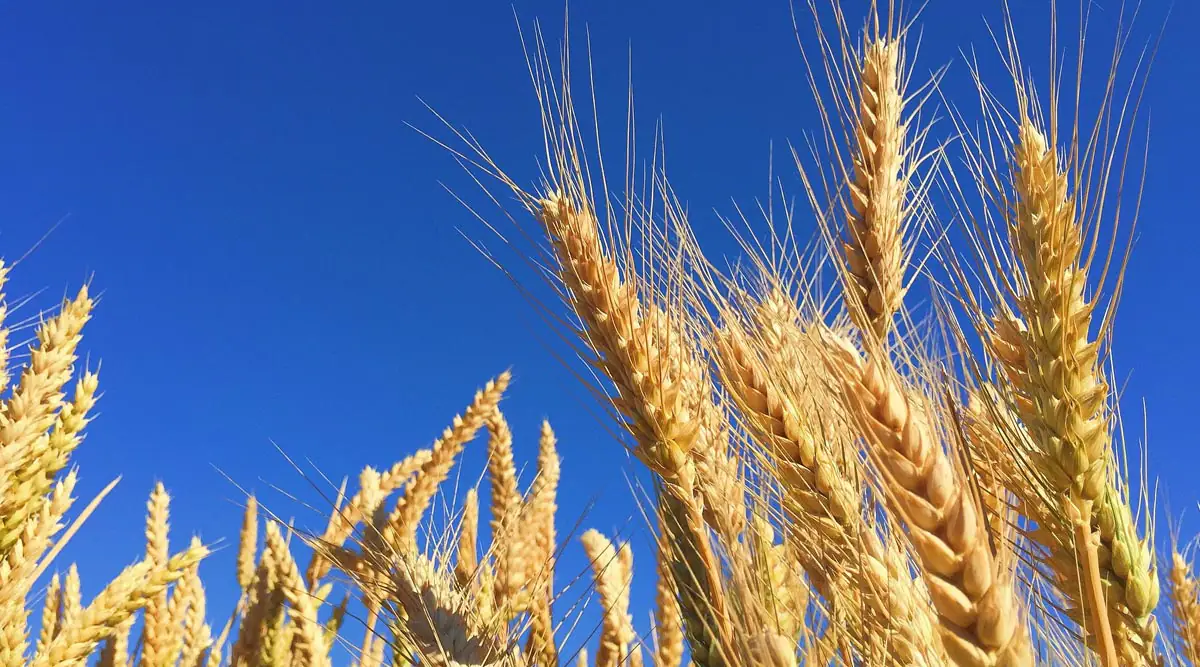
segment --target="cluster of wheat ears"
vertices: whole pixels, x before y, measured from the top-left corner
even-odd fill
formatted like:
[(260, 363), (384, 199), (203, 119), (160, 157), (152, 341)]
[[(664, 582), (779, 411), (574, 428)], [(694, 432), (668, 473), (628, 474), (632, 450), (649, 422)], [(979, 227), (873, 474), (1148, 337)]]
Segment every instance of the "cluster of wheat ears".
[[(570, 312), (546, 311), (593, 373), (588, 380), (646, 477), (647, 531), (654, 535), (657, 591), (652, 631), (636, 632), (630, 610), (633, 550), (593, 530), (565, 540), (555, 531), (559, 467), (554, 431), (543, 423), (535, 476), (523, 491), (501, 402), (509, 374), (491, 379), (437, 441), (386, 470), (363, 469), (353, 494), (342, 484), (324, 530), (307, 534), (272, 519), (249, 497), (237, 555), (237, 607), (212, 625), (199, 568), (209, 549), (198, 541), (172, 554), (168, 536), (169, 496), (160, 485), (149, 497), (144, 556), (85, 603), (75, 567), (52, 574), (51, 563), (100, 498), (68, 520), (77, 476), (67, 468), (96, 400), (97, 374), (76, 375), (77, 346), (94, 304), (86, 289), (42, 319), (19, 373), (3, 376), (0, 428), (0, 665), (330, 665), (342, 655), (355, 664), (588, 665), (587, 649), (565, 649), (573, 622), (554, 570), (562, 552), (581, 541), (595, 576), (589, 593), (603, 610), (590, 660), (596, 667), (773, 665), (1147, 665), (1200, 663), (1200, 598), (1187, 547), (1173, 540), (1169, 560), (1159, 563), (1144, 472), (1130, 484), (1107, 350), (1124, 261), (1114, 231), (1120, 210), (1108, 182), (1121, 180), (1137, 104), (1110, 79), (1093, 126), (1065, 112), (1057, 70), (1044, 108), (1021, 64), (1009, 29), (1001, 52), (1015, 91), (1012, 106), (977, 79), (980, 121), (947, 104), (951, 139), (936, 141), (919, 108), (940, 91), (938, 75), (921, 85), (907, 66), (908, 30), (873, 11), (866, 29), (852, 31), (835, 4), (818, 26), (810, 86), (823, 103), (814, 167), (794, 153), (816, 224), (812, 242), (799, 246), (792, 218), (764, 210), (767, 234), (738, 233), (743, 257), (729, 270), (706, 259), (656, 159), (648, 170), (627, 169), (623, 194), (612, 196), (603, 174), (587, 157), (564, 60), (557, 76), (539, 34), (529, 63), (541, 104), (547, 161), (542, 185), (527, 191), (505, 175), (468, 136), (458, 157), (509, 187), (524, 210), (508, 218), (538, 249), (525, 256)], [(443, 531), (418, 531), (463, 448), (481, 432), (487, 440), (491, 543), (479, 544), (480, 497), (472, 490)], [(9, 351), (8, 328), (0, 328), (0, 350)]]

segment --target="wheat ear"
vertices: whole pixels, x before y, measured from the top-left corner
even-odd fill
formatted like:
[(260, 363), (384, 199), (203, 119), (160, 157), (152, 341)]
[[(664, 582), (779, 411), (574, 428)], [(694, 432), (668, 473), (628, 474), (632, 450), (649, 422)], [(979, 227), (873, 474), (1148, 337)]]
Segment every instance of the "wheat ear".
[(1055, 487), (1071, 493), (1075, 505), (1097, 501), (1104, 491), (1110, 444), (1109, 425), (1106, 410), (1108, 391), (1099, 367), (1099, 345), (1088, 339), (1093, 304), (1085, 298), (1086, 275), (1081, 264), (1082, 237), (1068, 183), (1068, 175), (1059, 169), (1056, 156), (1041, 132), (1028, 120), (1022, 124), (1014, 151), (1016, 203), (1010, 233), (1026, 284), (1018, 302), (1028, 330), (1025, 336), (1025, 380), (1021, 387), (1034, 411), (1022, 415), (1044, 456), (1045, 472)]
[(239, 536), (239, 546), (236, 561), (236, 577), (238, 585), (244, 596), (251, 586), (255, 574), (257, 550), (258, 530), (258, 511), (257, 500), (255, 496), (249, 495), (244, 510), (242, 524)]
[(294, 637), (290, 647), (291, 664), (306, 667), (323, 667), (329, 664), (328, 648), (325, 642), (324, 629), (319, 622), (317, 612), (319, 600), (308, 588), (275, 523), (268, 523), (265, 548), (273, 554), (272, 561), (276, 568), (279, 585), (289, 604), (288, 613), (295, 627)]
[(478, 536), (479, 504), (477, 488), (470, 488), (465, 499), (460, 524), (455, 563), (455, 577), (458, 587), (462, 590), (470, 590), (477, 582), (479, 564), (478, 551)]
[(754, 437), (774, 460), (780, 480), (797, 510), (792, 518), (796, 526), (809, 538), (842, 536), (856, 531), (860, 521), (861, 491), (840, 470), (822, 441), (803, 425), (804, 406), (796, 405), (785, 383), (774, 377), (769, 369), (790, 366), (788, 362), (780, 358), (786, 348), (763, 341), (764, 352), (760, 357), (739, 325), (733, 324), (720, 338), (717, 357), (724, 381)]
[(237, 635), (230, 648), (230, 664), (236, 667), (254, 665), (262, 655), (269, 659), (273, 653), (270, 649), (270, 632), (276, 618), (282, 611), (282, 597), (275, 584), (275, 576), (276, 568), (271, 560), (273, 553), (264, 550), (260, 558), (250, 585), (246, 591), (244, 609), (237, 628)]
[(668, 553), (674, 547), (664, 539), (657, 539), (658, 552), (656, 560), (658, 578), (656, 588), (655, 628), (656, 644), (654, 667), (681, 667), (684, 648), (684, 638), (681, 613), (677, 596), (677, 588), (672, 579), (670, 564), (674, 559)]
[(455, 590), (450, 573), (441, 571), (427, 557), (410, 553), (401, 556), (391, 575), (391, 600), (406, 619), (398, 637), (413, 648), (422, 660), (445, 661), (465, 666), (511, 663), (515, 658), (495, 634), (482, 625), (482, 619), (474, 612), (470, 599)]
[(877, 40), (868, 44), (862, 58), (859, 79), (859, 107), (854, 130), (856, 142), (853, 153), (853, 173), (848, 185), (851, 205), (847, 207), (848, 237), (844, 245), (849, 282), (845, 291), (848, 309), (859, 328), (881, 340), (885, 339), (903, 298), (905, 256), (902, 239), (908, 181), (903, 113), (902, 56), (900, 42), (896, 40)]
[[(1092, 538), (1096, 543), (1098, 568), (1118, 654), (1125, 663), (1156, 662), (1154, 649), (1157, 627), (1153, 614), (1160, 597), (1160, 587), (1153, 547), (1153, 534), (1148, 525), (1144, 535), (1140, 536), (1126, 490), (1120, 482), (1117, 466), (1110, 466), (1100, 497), (1092, 506), (1091, 526)], [(1019, 490), (1025, 510), (1036, 517), (1039, 527), (1031, 536), (1052, 551), (1049, 562), (1060, 584), (1074, 603), (1068, 611), (1077, 622), (1083, 622), (1078, 592), (1081, 588), (1079, 554), (1056, 548), (1071, 531), (1054, 507), (1045, 505), (1044, 498), (1050, 491), (1040, 490), (1054, 483), (1051, 478), (1041, 476), (1034, 480), (1011, 465), (1007, 478), (1011, 487)], [(994, 317), (987, 338), (989, 350), (1001, 363), (1007, 378), (1018, 391), (1012, 400), (1018, 414), (1032, 415), (1036, 412), (1033, 395), (1023, 390), (1033, 382), (1027, 371), (1029, 331), (1020, 319), (1013, 314), (1002, 311)], [(992, 398), (977, 400), (983, 423), (995, 419), (998, 425), (996, 432), (1006, 434), (1011, 442), (996, 442), (993, 437), (982, 442), (992, 444), (994, 460), (1007, 461), (1015, 455), (1022, 461), (1043, 461), (1043, 456), (1031, 433), (1009, 409)]]
[(569, 303), (582, 323), (581, 337), (592, 347), (596, 362), (614, 384), (618, 394), (612, 401), (636, 440), (635, 455), (681, 494), (697, 493), (707, 502), (703, 508), (714, 528), (732, 541), (744, 516), (742, 500), (728, 469), (730, 458), (722, 434), (724, 419), (713, 401), (711, 383), (704, 364), (680, 321), (655, 303), (643, 304), (636, 285), (607, 253), (601, 239), (600, 224), (589, 200), (576, 200), (557, 190), (540, 201), (536, 212), (551, 241), (558, 264), (558, 276), (567, 289)]
[(1174, 627), (1174, 632), (1180, 653), (1194, 665), (1200, 663), (1200, 588), (1192, 564), (1177, 549), (1172, 552), (1172, 561), (1169, 576), (1168, 594)]
[(1104, 498), (1110, 454), (1110, 427), (1106, 403), (1109, 394), (1099, 366), (1099, 344), (1088, 340), (1093, 304), (1085, 298), (1086, 274), (1082, 256), (1083, 241), (1074, 200), (1069, 190), (1069, 176), (1059, 168), (1056, 154), (1030, 119), (1022, 120), (1013, 156), (1015, 201), (1009, 225), (1009, 239), (1021, 269), (1017, 303), (1028, 330), (1023, 337), (1025, 363), (1016, 388), (1024, 399), (1016, 404), (1036, 446), (1038, 471), (1053, 491), (1065, 498), (1058, 509), (1074, 537), (1074, 548), (1081, 571), (1082, 595), (1087, 617), (1096, 626), (1091, 634), (1104, 665), (1114, 667), (1118, 661), (1091, 524), (1095, 504)]
[(837, 412), (835, 397), (829, 393), (820, 358), (820, 340), (801, 330), (794, 303), (774, 290), (755, 306), (753, 332), (733, 320), (719, 339), (717, 356), (722, 376), (749, 431), (768, 456), (770, 468), (779, 481), (789, 522), (787, 538), (817, 591), (835, 607), (839, 625), (861, 645), (869, 643), (872, 633), (890, 633), (897, 636), (881, 650), (899, 665), (940, 655), (932, 618), (923, 611), (928, 603), (906, 573), (896, 577), (885, 561), (885, 548), (873, 526), (862, 519), (860, 482), (850, 476), (842, 446), (830, 446), (844, 437), (850, 425)]
[(804, 615), (808, 600), (807, 587), (803, 584), (801, 570), (785, 544), (775, 544), (775, 532), (766, 516), (769, 511), (766, 507), (753, 513), (749, 524), (748, 539), (751, 554), (754, 606), (747, 615), (757, 616), (752, 626), (760, 630), (762, 635), (775, 635), (788, 638), (794, 656), (804, 622)]
[[(210, 627), (207, 622), (206, 613), (206, 595), (197, 564), (187, 571), (179, 586), (188, 602), (187, 608), (182, 620), (183, 633), (180, 663), (181, 667), (201, 667), (206, 652), (210, 650), (213, 642)], [(193, 538), (192, 547), (200, 546), (199, 538)]]
[(105, 639), (99, 656), (98, 667), (127, 667), (131, 664), (129, 640), (133, 625), (137, 617), (132, 615), (116, 626), (112, 635)]
[(506, 370), (478, 391), (462, 416), (455, 416), (450, 427), (445, 430), (442, 436), (431, 448), (431, 457), (421, 465), (396, 507), (387, 518), (385, 524), (379, 532), (387, 544), (401, 552), (405, 551), (412, 545), (418, 525), (437, 489), (449, 474), (457, 456), (485, 423), (486, 418), (495, 412), (512, 376)]
[(524, 549), (518, 529), (518, 522), (522, 513), (522, 498), (518, 483), (513, 453), (513, 439), (509, 424), (497, 410), (484, 420), (488, 431), (488, 467), (491, 484), (491, 506), (492, 550), (495, 560), (496, 585), (495, 592), (497, 609), (509, 610), (509, 614), (516, 614), (519, 594), (525, 583), (526, 567)]
[[(636, 442), (634, 454), (662, 479), (665, 489), (658, 499), (665, 538), (679, 544), (673, 568), (695, 663), (705, 665), (727, 646), (725, 602), (718, 565), (705, 528), (705, 503), (700, 501), (694, 457), (698, 451), (711, 451), (716, 423), (705, 368), (686, 346), (684, 334), (672, 326), (666, 313), (652, 305), (643, 309), (634, 285), (624, 279), (617, 264), (606, 255), (600, 236), (599, 224), (586, 200), (576, 201), (558, 191), (539, 201), (537, 215), (549, 237), (558, 261), (558, 276), (567, 289), (570, 304), (584, 327), (581, 334), (596, 354), (596, 362), (617, 388), (614, 404)], [(730, 499), (736, 511), (740, 499)]]
[[(343, 546), (359, 524), (373, 516), (376, 508), (391, 493), (406, 484), (432, 457), (432, 450), (421, 450), (400, 461), (382, 473), (366, 468), (360, 476), (359, 491), (343, 506), (336, 507), (324, 532), (318, 539), (324, 547), (335, 548)], [(310, 586), (314, 587), (327, 574), (330, 564), (321, 555), (321, 549), (316, 549), (305, 574)]]
[(547, 667), (554, 667), (559, 661), (552, 610), (556, 535), (555, 518), (557, 511), (557, 489), (561, 473), (556, 436), (548, 421), (543, 421), (539, 438), (538, 471), (521, 517), (521, 533), (527, 541), (527, 580), (533, 587), (530, 603), (531, 620), (526, 652), (534, 663)]
[(632, 662), (632, 644), (636, 637), (628, 609), (630, 588), (632, 584), (632, 553), (627, 543), (618, 547), (596, 530), (589, 530), (582, 535), (581, 540), (593, 568), (597, 593), (603, 609), (603, 618), (599, 641), (594, 660), (595, 667), (624, 667)]
[[(196, 601), (197, 591), (196, 587), (200, 585), (199, 596), (203, 597), (203, 589), (199, 582), (198, 563), (186, 571), (182, 579), (175, 585), (168, 602), (169, 642), (163, 653), (165, 660), (164, 664), (170, 667), (176, 667), (181, 661), (187, 639), (184, 635), (189, 631), (188, 618), (196, 604), (203, 605), (203, 601)], [(190, 546), (201, 546), (201, 541), (194, 536)]]
[[(169, 609), (169, 591), (165, 588), (150, 599), (145, 610), (140, 664), (149, 667), (160, 667), (166, 665), (173, 631)], [(146, 539), (146, 559), (156, 568), (164, 568), (170, 556), (168, 539), (169, 497), (162, 483), (157, 483), (148, 500), (145, 535)]]
[(60, 624), (62, 603), (62, 585), (59, 575), (55, 572), (46, 588), (41, 618), (39, 635), (35, 650), (36, 653), (44, 650), (57, 632)]
[(909, 528), (909, 537), (920, 559), (933, 602), (941, 618), (942, 641), (952, 659), (963, 665), (1033, 665), (1033, 656), (1021, 620), (1020, 605), (1011, 580), (1001, 565), (987, 534), (987, 524), (973, 494), (930, 429), (930, 422), (917, 413), (926, 406), (915, 402), (889, 367), (861, 359), (856, 350), (842, 345), (839, 356), (846, 383), (846, 395), (859, 419), (885, 483), (891, 505)]
[[(26, 520), (24, 528), (12, 547), (0, 560), (0, 664), (7, 666), (24, 666), (28, 633), (25, 603), (39, 564), (39, 559), (49, 546), (54, 536), (63, 527), (61, 520), (74, 501), (72, 494), (77, 480), (73, 470), (55, 485), (48, 498), (41, 503), (38, 513)], [(78, 579), (69, 572), (63, 591), (64, 604), (59, 616), (64, 618), (75, 609), (67, 603), (77, 599)]]
[[(27, 518), (37, 513), (57, 471), (60, 467), (44, 465), (46, 461), (62, 460), (67, 450), (78, 442), (76, 435), (67, 431), (78, 422), (71, 421), (72, 409), (63, 415), (64, 427), (55, 429), (64, 400), (63, 390), (70, 378), (83, 326), (90, 319), (93, 303), (85, 285), (74, 299), (66, 302), (58, 314), (44, 322), (37, 330), (37, 344), (31, 348), (29, 361), (23, 369), (19, 380), (0, 410), (0, 554), (6, 553), (20, 537)], [(60, 437), (43, 437), (53, 429)], [(41, 554), (29, 554), (35, 558)]]
[(87, 658), (102, 639), (110, 635), (138, 610), (146, 606), (151, 599), (183, 576), (188, 568), (204, 558), (208, 552), (204, 546), (191, 548), (167, 561), (164, 567), (157, 567), (146, 561), (128, 568), (101, 592), (70, 626), (64, 626), (47, 649), (36, 654), (29, 667), (72, 667), (85, 664)]
[[(1075, 562), (1055, 567), (1064, 582), (1079, 581), (1080, 592), (1066, 590), (1081, 608), (1082, 616), (1097, 626), (1089, 633), (1104, 660), (1153, 661), (1154, 609), (1160, 596), (1149, 535), (1140, 540), (1129, 504), (1115, 484), (1109, 464), (1112, 444), (1108, 386), (1099, 363), (1099, 342), (1089, 339), (1094, 303), (1086, 297), (1087, 263), (1078, 212), (1066, 170), (1061, 168), (1054, 150), (1032, 120), (1022, 120), (1013, 156), (1015, 203), (1009, 222), (1009, 240), (1021, 265), (1016, 295), (1021, 318), (999, 317), (991, 342), (1016, 392), (1013, 402), (1032, 440), (1032, 460), (1049, 495), (1067, 495), (1066, 506), (1052, 508), (1039, 540), (1053, 550), (1063, 535), (1074, 534)], [(1032, 499), (1028, 504), (1045, 503), (1044, 499)], [(1080, 571), (1078, 579), (1066, 569)]]

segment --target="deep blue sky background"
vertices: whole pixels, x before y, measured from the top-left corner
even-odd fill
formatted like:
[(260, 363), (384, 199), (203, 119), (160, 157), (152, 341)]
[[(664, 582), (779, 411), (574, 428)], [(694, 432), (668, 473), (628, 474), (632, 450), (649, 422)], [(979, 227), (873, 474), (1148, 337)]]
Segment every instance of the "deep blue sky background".
[[(387, 464), (430, 442), (484, 380), (511, 365), (517, 377), (506, 403), (521, 460), (533, 462), (539, 420), (549, 416), (559, 433), (564, 463), (559, 531), (566, 532), (597, 495), (603, 498), (583, 523), (611, 533), (630, 529), (636, 509), (626, 490), (626, 456), (595, 423), (584, 392), (535, 337), (548, 332), (511, 285), (464, 241), (456, 228), (485, 239), (487, 233), (438, 183), (477, 199), (475, 187), (444, 152), (403, 124), (440, 129), (416, 97), (472, 132), (514, 176), (532, 180), (541, 148), (538, 118), (510, 4), (503, 2), (215, 2), (186, 4), (122, 0), (108, 3), (9, 2), (0, 9), (0, 250), (11, 261), (25, 252), (59, 219), (70, 216), (13, 274), (9, 302), (43, 288), (42, 307), (91, 276), (104, 299), (85, 337), (84, 351), (103, 363), (101, 415), (77, 457), (84, 501), (119, 473), (125, 478), (63, 556), (82, 561), (86, 596), (137, 556), (145, 497), (158, 478), (171, 488), (176, 547), (191, 534), (236, 541), (241, 493), (213, 467), (260, 493), (266, 506), (313, 528), (320, 519), (268, 487), (304, 492), (306, 486), (270, 443), (336, 477)], [(766, 194), (769, 147), (818, 128), (786, 2), (575, 2), (571, 9), (577, 37), (589, 26), (604, 121), (619, 148), (629, 53), (644, 134), (659, 115), (667, 128), (670, 176), (702, 233), (718, 228), (715, 214)], [(1190, 214), (1198, 136), (1194, 117), (1200, 66), (1188, 33), (1200, 17), (1191, 1), (1175, 6), (1146, 96), (1154, 127), (1142, 225), (1118, 325), (1117, 366), (1126, 383), (1126, 413), (1149, 412), (1150, 466), (1167, 488), (1171, 510), (1192, 512), (1184, 534), (1195, 533), (1194, 379), (1200, 375), (1195, 349), (1195, 253), (1200, 236)], [(947, 90), (967, 90), (959, 50), (974, 42), (994, 62), (983, 17), (998, 22), (1000, 3), (929, 0), (918, 73), (954, 61)], [(232, 547), (206, 564), (214, 621), (232, 607)], [(517, 0), (521, 20), (543, 19), (556, 43), (564, 11), (561, 0)], [(1168, 11), (1164, 0), (1146, 0), (1134, 40), (1155, 37)], [(1020, 25), (1033, 65), (1047, 16), (1039, 10)], [(1097, 9), (1096, 33), (1110, 35), (1115, 1)], [(651, 583), (651, 553), (639, 538), (639, 582)], [(482, 470), (482, 442), (464, 457), (468, 479)], [(777, 157), (777, 171), (794, 191), (797, 180), (789, 162)], [(641, 585), (634, 605), (642, 624), (648, 602)], [(580, 549), (572, 544), (568, 563), (580, 567)]]

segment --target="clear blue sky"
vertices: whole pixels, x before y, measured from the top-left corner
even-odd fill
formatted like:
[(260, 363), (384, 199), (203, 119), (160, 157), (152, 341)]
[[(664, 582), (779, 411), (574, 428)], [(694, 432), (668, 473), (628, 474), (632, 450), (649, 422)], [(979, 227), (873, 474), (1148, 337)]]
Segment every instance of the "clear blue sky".
[[(93, 360), (103, 360), (101, 416), (78, 455), (84, 500), (119, 473), (125, 478), (63, 557), (82, 561), (86, 596), (138, 555), (144, 499), (157, 478), (172, 490), (176, 545), (196, 531), (206, 539), (236, 540), (241, 494), (213, 466), (260, 493), (269, 507), (315, 528), (318, 518), (269, 489), (270, 484), (303, 493), (306, 487), (270, 443), (338, 478), (369, 464), (383, 466), (432, 440), (482, 381), (511, 365), (517, 378), (506, 403), (521, 460), (533, 462), (539, 419), (549, 416), (559, 433), (565, 463), (559, 529), (565, 532), (596, 495), (603, 498), (584, 523), (611, 532), (624, 529), (635, 508), (626, 491), (626, 456), (595, 424), (583, 391), (538, 341), (547, 331), (516, 291), (463, 240), (456, 227), (478, 237), (487, 234), (437, 183), (471, 195), (474, 187), (447, 155), (403, 124), (438, 129), (417, 96), (473, 132), (513, 174), (532, 178), (541, 147), (538, 120), (510, 4), (504, 2), (340, 3), (209, 2), (188, 4), (119, 0), (110, 3), (8, 2), (0, 10), (0, 250), (10, 261), (23, 253), (60, 218), (70, 217), (13, 275), (9, 301), (43, 288), (42, 306), (91, 276), (104, 297), (83, 345)], [(714, 214), (766, 194), (768, 148), (817, 128), (785, 0), (733, 3), (665, 1), (575, 2), (575, 28), (591, 28), (598, 84), (610, 127), (620, 128), (629, 52), (644, 132), (660, 114), (669, 136), (669, 172), (702, 232), (717, 226)], [(1118, 325), (1117, 370), (1127, 375), (1125, 410), (1137, 418), (1144, 397), (1149, 415), (1150, 465), (1167, 487), (1172, 509), (1190, 511), (1185, 533), (1197, 531), (1193, 411), (1200, 362), (1195, 354), (1194, 256), (1200, 233), (1191, 220), (1200, 61), (1188, 33), (1200, 18), (1193, 2), (1180, 2), (1174, 9), (1147, 93), (1154, 133), (1140, 236)], [(954, 61), (950, 77), (967, 76), (957, 52), (972, 42), (994, 60), (982, 17), (999, 20), (999, 2), (929, 0), (918, 71)], [(556, 40), (564, 8), (560, 0), (516, 0), (521, 20), (543, 19)], [(1165, 0), (1146, 0), (1135, 37), (1142, 42), (1156, 35), (1168, 10)], [(232, 548), (206, 565), (208, 581), (232, 587)], [(1043, 14), (1021, 25), (1028, 44), (1044, 33)], [(231, 591), (213, 590), (213, 618), (228, 611)], [(639, 539), (639, 580), (649, 583), (651, 555)], [(468, 477), (482, 469), (480, 443), (464, 459)], [(776, 167), (795, 190), (793, 170), (780, 158)], [(1111, 14), (1100, 8), (1097, 32), (1110, 27)], [(640, 624), (648, 605), (635, 598)]]

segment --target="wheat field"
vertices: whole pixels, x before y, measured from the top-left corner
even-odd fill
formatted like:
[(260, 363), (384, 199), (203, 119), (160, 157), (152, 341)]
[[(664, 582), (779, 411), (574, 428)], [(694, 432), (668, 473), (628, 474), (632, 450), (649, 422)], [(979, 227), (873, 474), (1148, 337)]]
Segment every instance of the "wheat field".
[[(1065, 59), (1043, 72), (1022, 61), (1011, 16), (995, 34), (1007, 80), (973, 79), (976, 97), (960, 103), (942, 98), (941, 70), (924, 76), (910, 66), (920, 15), (887, 6), (856, 17), (814, 0), (794, 15), (824, 27), (806, 50), (810, 84), (823, 118), (808, 146), (791, 151), (809, 210), (728, 222), (741, 251), (735, 261), (706, 252), (658, 157), (606, 174), (570, 75), (570, 43), (554, 52), (538, 30), (527, 53), (545, 134), (542, 180), (528, 187), (511, 178), (468, 133), (450, 130), (443, 144), (505, 212), (479, 218), (518, 255), (512, 262), (484, 253), (520, 285), (542, 285), (554, 299), (528, 298), (582, 368), (578, 379), (650, 482), (635, 492), (654, 550), (637, 554), (640, 579), (655, 587), (653, 610), (632, 609), (633, 545), (558, 515), (559, 447), (551, 422), (541, 423), (537, 455), (523, 481), (502, 400), (513, 377), (506, 371), (486, 381), (438, 438), (382, 471), (368, 467), (332, 493), (323, 530), (300, 530), (248, 496), (232, 573), (200, 572), (214, 545), (170, 535), (170, 495), (161, 483), (149, 495), (141, 556), (89, 600), (82, 599), (79, 570), (56, 557), (109, 492), (78, 503), (72, 458), (96, 409), (101, 378), (80, 362), (80, 341), (97, 303), (87, 287), (40, 317), (27, 352), (9, 335), (23, 326), (1, 307), (0, 500), (0, 665), (242, 666), (533, 665), (704, 667), (831, 665), (1200, 665), (1200, 593), (1190, 539), (1156, 534), (1152, 471), (1130, 469), (1120, 405), (1111, 339), (1136, 217), (1118, 204), (1139, 188), (1129, 139), (1139, 125), (1138, 80), (1117, 77), (1124, 54), (1114, 54), (1105, 87), (1081, 101), (1079, 63)], [(473, 487), (441, 523), (430, 518), (467, 446), (486, 448), (488, 495)], [(240, 592), (234, 609), (211, 609), (205, 593), (228, 582)], [(582, 550), (590, 572), (555, 572), (566, 550)], [(587, 600), (571, 600), (564, 592), (579, 576), (587, 580)], [(596, 628), (579, 626), (581, 604), (599, 610)], [(653, 613), (650, 632), (638, 631), (634, 615)]]

